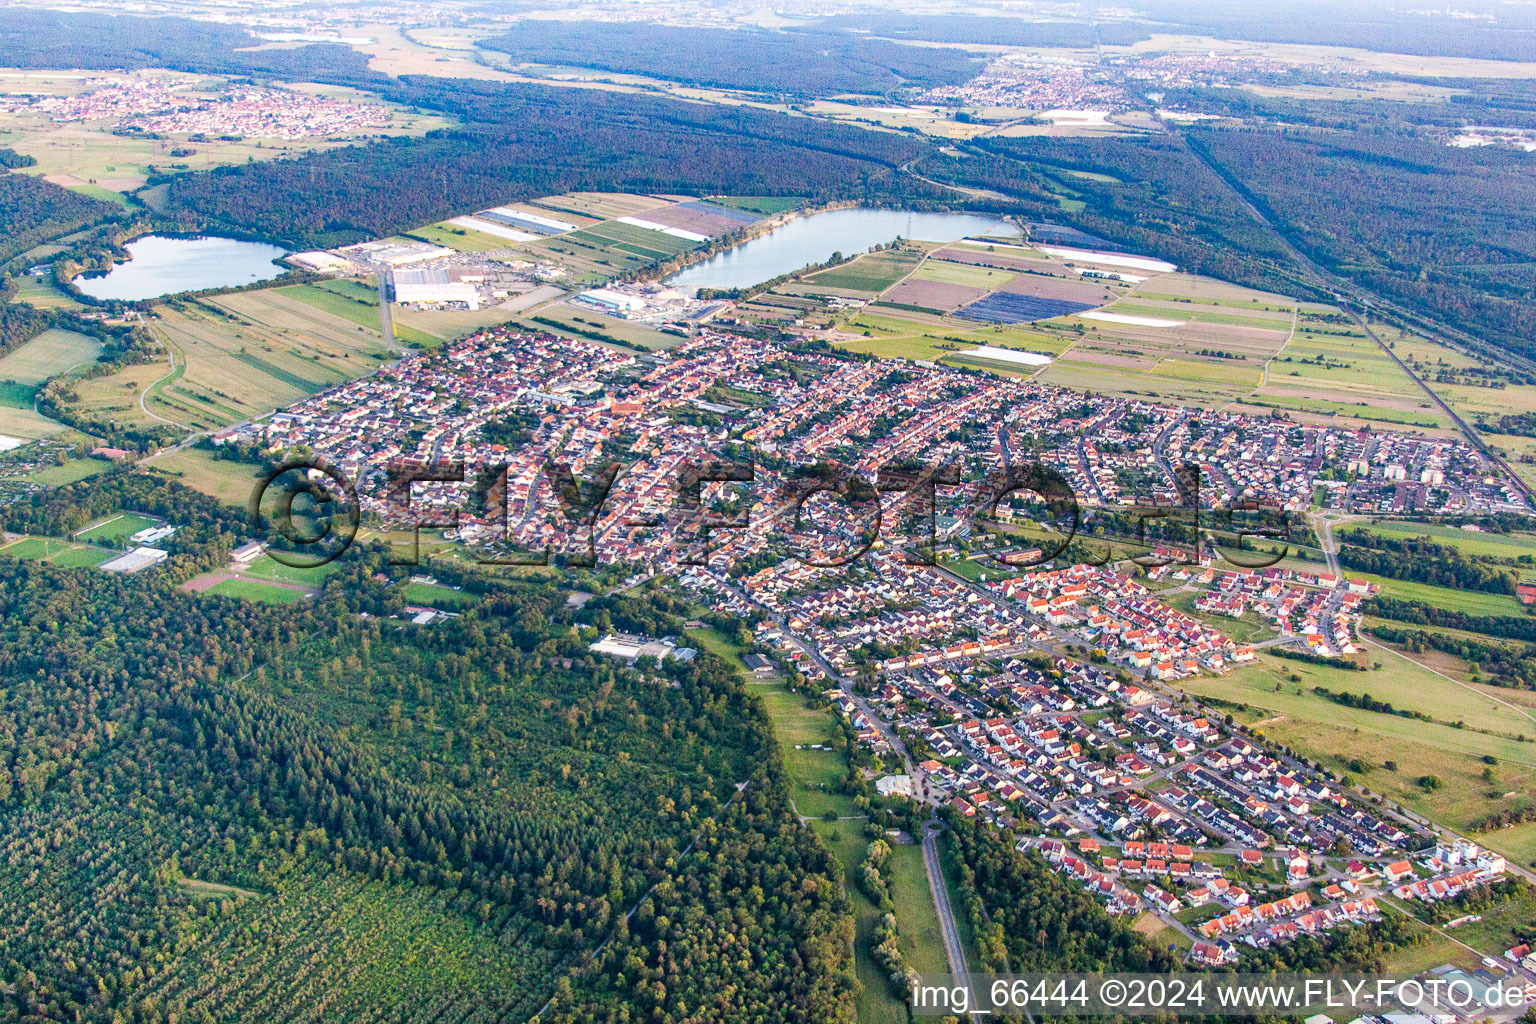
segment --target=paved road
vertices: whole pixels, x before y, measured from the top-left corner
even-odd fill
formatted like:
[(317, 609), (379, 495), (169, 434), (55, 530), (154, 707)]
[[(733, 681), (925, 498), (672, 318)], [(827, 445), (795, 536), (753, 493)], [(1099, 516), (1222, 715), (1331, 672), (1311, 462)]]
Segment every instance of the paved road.
[[(927, 876), (941, 928), (946, 953), (955, 982), (973, 993), (970, 1005), (976, 1005), (970, 977), (938, 855), (937, 842), (938, 830), (925, 826), (923, 830), (922, 846)], [(972, 1021), (980, 1022), (983, 1017), (974, 1010), (971, 1014)]]
[(376, 275), (382, 339), (387, 347), (399, 348), (393, 327), (389, 279), (389, 272), (381, 269)]

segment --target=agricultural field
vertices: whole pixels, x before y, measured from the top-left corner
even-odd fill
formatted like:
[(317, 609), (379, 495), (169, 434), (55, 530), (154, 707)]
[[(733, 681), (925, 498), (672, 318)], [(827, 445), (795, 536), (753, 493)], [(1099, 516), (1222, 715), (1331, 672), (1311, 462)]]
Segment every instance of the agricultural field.
[(325, 295), (325, 303), (343, 309), (362, 305), (351, 297), (311, 286), (296, 286), (313, 290), (295, 295), (289, 286), (158, 307), (152, 329), (167, 346), (174, 361), (128, 367), (119, 373), (86, 381), (78, 389), (80, 403), (91, 412), (131, 422), (164, 421), (195, 430), (212, 429), (265, 414), (333, 384), (365, 374), (394, 355), (383, 345), (376, 321), (371, 330), (305, 300), (311, 295)]
[(915, 307), (938, 314), (950, 313), (987, 295), (986, 289), (919, 279), (915, 276), (909, 277), (885, 292), (883, 302)]
[(531, 330), (552, 332), (612, 344), (629, 351), (634, 351), (635, 346), (648, 350), (666, 349), (680, 344), (683, 339), (679, 335), (668, 334), (646, 325), (608, 316), (586, 309), (564, 304), (544, 309), (518, 321)]
[(711, 204), (731, 209), (762, 216), (772, 216), (798, 207), (804, 200), (797, 197), (772, 196), (768, 197), (741, 197), (717, 196), (707, 198)]
[[(1182, 403), (1220, 406), (1249, 394), (1263, 384), (1267, 365), (1288, 342), (1296, 306), (1281, 297), (1256, 292), (1242, 302), (1243, 288), (1234, 293), (1202, 278), (1165, 273), (1139, 285), (1135, 294), (1114, 301), (1091, 316), (1069, 317), (1059, 323), (1076, 331), (1078, 339), (1070, 353), (1042, 376), (1047, 381), (1072, 387), (1095, 388), (1130, 395), (1155, 396)], [(1115, 319), (1101, 319), (1099, 312)]]
[(432, 347), (441, 342), (457, 340), (483, 328), (506, 322), (514, 318), (518, 311), (498, 306), (489, 306), (476, 310), (421, 310), (411, 309), (395, 304), (391, 313), (397, 338), (415, 344), (414, 338), (418, 335), (431, 339), (423, 345)]
[(802, 284), (835, 289), (847, 293), (871, 296), (882, 292), (910, 274), (922, 258), (921, 249), (904, 246), (900, 248), (864, 255), (846, 264), (819, 272), (804, 279)]
[(28, 274), (14, 279), (15, 287), (15, 300), (26, 303), (41, 309), (56, 309), (77, 310), (83, 308), (82, 304), (58, 288), (50, 274), (43, 276), (36, 276)]
[(1300, 313), (1293, 338), (1269, 362), (1262, 385), (1242, 402), (1253, 409), (1282, 409), (1297, 413), (1298, 420), (1319, 422), (1358, 421), (1360, 425), (1400, 426), (1425, 429), (1443, 429), (1450, 426), (1418, 386), (1372, 340), (1337, 311)]
[(78, 366), (96, 361), (101, 351), (101, 345), (95, 338), (75, 332), (51, 328), (0, 358), (0, 381), (34, 387), (51, 378)]
[(1438, 608), (1482, 616), (1526, 616), (1526, 608), (1512, 595), (1453, 589), (1420, 582), (1399, 580), (1346, 569), (1346, 574), (1352, 579), (1359, 579), (1378, 584), (1381, 588), (1381, 596), (1425, 603)]
[(54, 329), (46, 331), (0, 358), (0, 434), (29, 439), (52, 436), (65, 430), (63, 424), (40, 414), (34, 408), (36, 393), (44, 382), (77, 366), (95, 361), (101, 350), (99, 342), (89, 336), (69, 331)]
[(1487, 557), (1506, 562), (1515, 562), (1521, 559), (1536, 558), (1536, 533), (1516, 533), (1502, 534), (1490, 532), (1465, 530), (1455, 526), (1430, 523), (1378, 520), (1359, 523), (1350, 523), (1338, 529), (1362, 529), (1375, 536), (1401, 540), (1428, 537), (1437, 543), (1453, 547), (1470, 557)]
[(480, 253), (494, 251), (506, 248), (510, 240), (444, 221), (404, 232), (404, 237), (430, 244), (450, 248), (462, 253)]
[(915, 280), (957, 285), (989, 291), (1001, 288), (1013, 281), (1017, 275), (1013, 272), (930, 257), (911, 275)]
[(866, 309), (840, 327), (841, 335), (862, 334), (863, 338), (839, 343), (842, 347), (887, 358), (935, 361), (952, 358), (975, 347), (984, 345), (1028, 351), (1050, 356), (1059, 355), (1071, 342), (1058, 333), (1041, 331), (1019, 326), (989, 325), (978, 326), (975, 322), (960, 320), (949, 322), (931, 318), (919, 319), (906, 311)]
[(49, 466), (35, 470), (26, 476), (28, 480), (49, 487), (58, 487), (90, 478), (110, 468), (110, 463), (104, 460), (89, 457), (71, 459), (60, 465)]
[[(1301, 722), (1296, 731), (1300, 747), (1315, 757), (1337, 750), (1357, 754), (1366, 739), (1405, 753), (1409, 746), (1435, 752), (1438, 757), (1470, 766), (1484, 756), (1523, 767), (1527, 774), (1536, 763), (1536, 718), (1513, 712), (1508, 704), (1460, 685), (1390, 651), (1374, 649), (1371, 657), (1384, 664), (1382, 670), (1362, 672), (1260, 655), (1260, 664), (1224, 676), (1185, 680), (1178, 685), (1192, 694), (1263, 709), (1262, 720)], [(1368, 695), (1402, 710), (1428, 715), (1431, 721), (1343, 706), (1313, 692), (1319, 686), (1338, 692)], [(1347, 742), (1330, 746), (1306, 738), (1307, 728), (1341, 729), (1352, 736)], [(1471, 790), (1449, 787), (1465, 798)]]
[(198, 447), (190, 447), (157, 454), (140, 465), (151, 471), (177, 480), (186, 486), (231, 505), (246, 507), (258, 480), (259, 467), (248, 463), (216, 458), (212, 452)]

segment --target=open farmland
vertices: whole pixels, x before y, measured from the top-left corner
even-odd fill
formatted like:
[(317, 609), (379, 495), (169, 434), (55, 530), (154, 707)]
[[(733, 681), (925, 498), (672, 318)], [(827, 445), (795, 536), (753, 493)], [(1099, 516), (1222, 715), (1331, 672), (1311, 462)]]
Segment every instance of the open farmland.
[(828, 288), (833, 288), (866, 295), (875, 295), (892, 286), (912, 272), (922, 257), (921, 251), (911, 246), (861, 256), (844, 265), (820, 272), (805, 279), (803, 283)]
[(0, 382), (34, 388), (49, 379), (75, 367), (94, 362), (101, 353), (100, 343), (90, 336), (62, 329), (51, 329), (44, 332), (0, 358)]
[(1459, 527), (1432, 523), (1379, 520), (1362, 523), (1350, 523), (1346, 529), (1363, 529), (1374, 535), (1398, 540), (1427, 537), (1437, 543), (1454, 547), (1468, 556), (1493, 558), (1501, 561), (1512, 562), (1522, 558), (1536, 558), (1536, 533), (1498, 533), (1466, 530)]
[(44, 381), (82, 364), (93, 362), (100, 353), (100, 344), (93, 338), (65, 330), (49, 330), (0, 358), (0, 434), (29, 439), (48, 437), (64, 431), (64, 425), (35, 411), (34, 402), (38, 388)]
[[(1373, 660), (1384, 662), (1383, 670), (1360, 672), (1261, 655), (1259, 666), (1226, 677), (1189, 679), (1179, 685), (1193, 694), (1241, 703), (1304, 722), (1347, 729), (1398, 744), (1400, 749), (1409, 745), (1422, 746), (1455, 757), (1478, 758), (1491, 755), (1498, 761), (1536, 767), (1536, 743), (1520, 741), (1519, 736), (1536, 737), (1536, 719), (1511, 710), (1509, 705), (1458, 684), (1391, 652), (1373, 650)], [(1428, 716), (1429, 721), (1393, 714), (1343, 706), (1313, 691), (1315, 686), (1357, 695), (1367, 694), (1396, 708)]]
[(196, 447), (188, 447), (155, 455), (141, 465), (153, 472), (179, 481), (188, 487), (235, 506), (246, 507), (258, 481), (258, 467), (252, 464), (215, 458), (212, 452)]
[(882, 302), (907, 306), (944, 313), (951, 312), (986, 295), (986, 289), (919, 279), (910, 277), (883, 293)]
[(977, 288), (987, 291), (1001, 288), (1012, 281), (1016, 275), (1011, 271), (995, 269), (929, 257), (913, 275), (913, 279)]
[(15, 299), (41, 309), (65, 309), (74, 310), (83, 308), (81, 303), (58, 288), (51, 274), (40, 276), (28, 274), (14, 279), (16, 290)]
[(518, 320), (531, 330), (544, 331), (610, 344), (632, 352), (636, 347), (647, 350), (666, 349), (681, 343), (682, 337), (660, 331), (646, 325), (604, 315), (588, 309), (559, 304)]
[(413, 229), (404, 233), (404, 237), (439, 246), (450, 248), (463, 253), (482, 253), (506, 248), (509, 240), (445, 221)]
[(1351, 419), (1382, 426), (1396, 425), (1421, 428), (1446, 428), (1449, 424), (1407, 374), (1403, 372), (1377, 344), (1336, 311), (1309, 311), (1300, 313), (1293, 338), (1269, 362), (1263, 384), (1243, 403), (1254, 408), (1275, 408), (1293, 411), (1302, 419)]
[(1010, 348), (1056, 356), (1070, 344), (1069, 340), (1057, 334), (1004, 325), (979, 326), (972, 322), (919, 319), (906, 311), (866, 309), (840, 327), (842, 334), (865, 334), (864, 338), (842, 342), (839, 346), (888, 358), (901, 358), (932, 361), (982, 345)]
[[(390, 357), (375, 325), (372, 330), (311, 304), (282, 288), (229, 294), (215, 298), (159, 307), (151, 326), (174, 359), (128, 367), (114, 374), (85, 381), (77, 389), (81, 406), (93, 414), (130, 423), (167, 421), (193, 429), (212, 429), (266, 413), (340, 381), (362, 375)], [(329, 302), (344, 303), (352, 300), (325, 291)]]

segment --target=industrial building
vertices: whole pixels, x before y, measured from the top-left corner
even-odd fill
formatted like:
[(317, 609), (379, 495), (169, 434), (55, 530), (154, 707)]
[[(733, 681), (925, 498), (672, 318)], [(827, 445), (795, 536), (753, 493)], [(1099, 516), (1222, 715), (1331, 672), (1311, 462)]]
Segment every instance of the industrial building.
[(639, 296), (625, 294), (607, 289), (595, 289), (583, 292), (577, 296), (577, 300), (606, 312), (628, 313), (643, 310), (646, 306), (646, 300)]
[(691, 648), (679, 647), (669, 638), (658, 640), (626, 634), (608, 634), (589, 646), (589, 650), (595, 653), (613, 656), (631, 662), (641, 657), (648, 656), (660, 659), (671, 658), (685, 662), (692, 661), (697, 652)]
[(394, 267), (445, 257), (452, 257), (457, 255), (453, 249), (423, 243), (376, 241), (362, 243), (339, 250), (358, 260)]
[(127, 574), (135, 573), (160, 563), (169, 556), (165, 550), (141, 546), (101, 564), (98, 568), (102, 571)]
[(348, 274), (354, 273), (357, 268), (351, 261), (326, 251), (311, 251), (292, 254), (287, 258), (289, 262), (304, 269), (325, 273)]
[(478, 310), (480, 306), (479, 288), (469, 280), (453, 280), (454, 276), (448, 269), (434, 268), (409, 270), (394, 270), (392, 274), (395, 301), (404, 304), (415, 304), (426, 306), (445, 304), (462, 305), (471, 310)]
[(140, 546), (152, 545), (169, 537), (176, 532), (177, 527), (166, 525), (157, 525), (140, 530), (131, 535), (128, 540), (131, 545)]

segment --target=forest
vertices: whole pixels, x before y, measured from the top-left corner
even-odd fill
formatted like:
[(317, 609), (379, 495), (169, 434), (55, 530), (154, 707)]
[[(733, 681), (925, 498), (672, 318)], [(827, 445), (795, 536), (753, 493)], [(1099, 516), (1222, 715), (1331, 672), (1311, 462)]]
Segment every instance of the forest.
[(540, 20), (515, 23), (506, 34), (482, 41), (483, 48), (506, 52), (518, 61), (594, 68), (700, 85), (797, 96), (822, 96), (845, 93), (884, 95), (904, 85), (925, 88), (965, 81), (981, 71), (981, 60), (962, 50), (912, 46), (855, 35), (676, 27), (626, 22)]
[(288, 80), (383, 79), (367, 68), (367, 57), (348, 46), (328, 43), (257, 49), (262, 41), (243, 27), (181, 18), (65, 12), (21, 8), (8, 10), (0, 29), (0, 42), (7, 66), (18, 68), (116, 70), (166, 68), (204, 74), (272, 75)]
[(1453, 546), (1437, 543), (1428, 537), (1400, 538), (1383, 537), (1362, 529), (1351, 529), (1340, 533), (1339, 561), (1345, 567), (1395, 579), (1401, 579), (1456, 589), (1515, 595), (1520, 576), (1514, 569), (1469, 557)]
[[(228, 167), (174, 178), (167, 193), (167, 215), (193, 225), (226, 225), (301, 247), (327, 246), (379, 236), (494, 204), (578, 189), (867, 198), (897, 194), (894, 169), (925, 148), (916, 140), (742, 107), (703, 105), (630, 94), (497, 83), (410, 79), (381, 93), (387, 99), (440, 111), (464, 122), (461, 128), (314, 153), (299, 159)], [(929, 186), (929, 198), (946, 194)]]
[(1316, 0), (1279, 6), (1259, 0), (1146, 0), (1138, 6), (1142, 15), (1166, 32), (1187, 32), (1224, 39), (1350, 47), (1397, 54), (1432, 55), (1515, 61), (1536, 60), (1536, 21), (1528, 11), (1502, 4), (1497, 19), (1469, 16), (1450, 8), (1428, 8), (1408, 0), (1375, 3), (1370, 0)]
[(1035, 21), (1022, 18), (955, 15), (915, 15), (883, 10), (877, 13), (848, 13), (835, 15), (791, 30), (816, 34), (835, 32), (875, 34), (885, 38), (920, 41), (1021, 46), (1057, 46), (1077, 48), (1093, 47), (1096, 38), (1103, 45), (1126, 45), (1148, 38), (1147, 26), (1131, 22), (1105, 22), (1097, 24), (1068, 21)]
[[(739, 1020), (848, 1021), (856, 984), (849, 973), (848, 908), (834, 861), (790, 812), (768, 723), (731, 666), (711, 656), (630, 669), (587, 653), (589, 640), (614, 624), (679, 629), (671, 602), (640, 596), (566, 607), (566, 590), (544, 583), (479, 580), (480, 601), (459, 619), (425, 631), (384, 618), (403, 606), (403, 570), (387, 568), (383, 549), (351, 553), (314, 602), (280, 607), (182, 593), (175, 584), (229, 546), (241, 516), (170, 482), (124, 473), (92, 486), (65, 488), (6, 515), (9, 530), (90, 521), (104, 504), (171, 515), (186, 535), (168, 567), (128, 578), (0, 558), (0, 840), (11, 867), (0, 887), (0, 1019), (195, 1021), (259, 1018), (280, 1005), (293, 1019), (523, 1021), (554, 995), (563, 1019), (639, 1019), (658, 1007), (680, 1018), (714, 1003)], [(585, 966), (584, 953), (607, 939), (604, 956)]]
[[(971, 141), (980, 154), (957, 160), (936, 156), (922, 161), (921, 172), (937, 180), (994, 190), (1019, 199), (1036, 217), (1073, 226), (1131, 249), (1176, 262), (1182, 269), (1292, 295), (1310, 290), (1281, 244), (1198, 158), (1172, 137), (1117, 138), (1019, 137), (996, 136)], [(1081, 195), (1085, 207), (1077, 213), (1062, 209), (1058, 200), (1066, 187)], [(1069, 171), (1088, 171), (1115, 179), (1102, 181), (1070, 175)]]
[(0, 172), (0, 264), (6, 263), (41, 244), (89, 225), (121, 217), (124, 213), (121, 207), (84, 196), (32, 175), (11, 171)]
[(1491, 147), (1464, 150), (1429, 139), (1372, 131), (1333, 131), (1200, 128), (1189, 131), (1189, 141), (1221, 166), (1294, 244), (1319, 264), (1369, 289), (1527, 357), (1536, 355), (1536, 205), (1536, 193), (1525, 153)]

